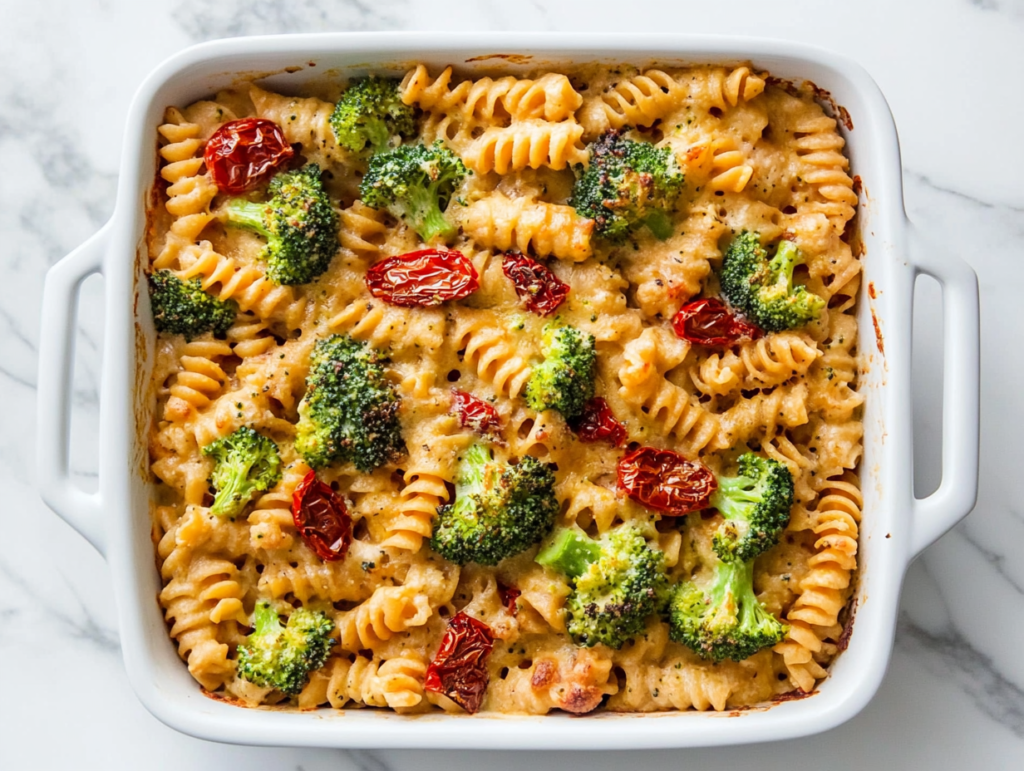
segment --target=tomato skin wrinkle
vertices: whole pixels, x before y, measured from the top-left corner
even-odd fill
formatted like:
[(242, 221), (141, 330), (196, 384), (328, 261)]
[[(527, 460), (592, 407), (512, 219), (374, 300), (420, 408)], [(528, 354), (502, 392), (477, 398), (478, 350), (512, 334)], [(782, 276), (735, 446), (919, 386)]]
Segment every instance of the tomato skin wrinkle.
[(384, 259), (369, 268), (366, 275), (366, 283), (371, 295), (392, 305), (403, 307), (427, 307), (439, 305), (447, 301), (463, 299), (479, 289), (479, 276), (473, 263), (460, 252), (453, 250), (426, 249)]
[(524, 300), (527, 309), (542, 316), (551, 315), (566, 298), (570, 290), (570, 286), (562, 281), (546, 266), (524, 254), (513, 252), (505, 253), (502, 265), (503, 272), (512, 282), (519, 297)]
[(452, 388), (451, 392), (452, 398), (452, 411), (459, 419), (461, 428), (467, 427), (482, 435), (490, 435), (501, 429), (501, 417), (494, 406), (475, 396), (466, 392)]
[(615, 447), (621, 446), (627, 438), (627, 432), (625, 426), (615, 418), (606, 400), (601, 397), (594, 397), (585, 404), (582, 415), (571, 423), (571, 427), (581, 441), (586, 442), (606, 442)]
[(719, 298), (703, 298), (685, 304), (677, 313), (673, 319), (673, 329), (679, 337), (692, 343), (713, 347), (728, 347), (744, 339), (756, 340), (765, 334), (760, 328), (735, 314)]
[(205, 165), (217, 186), (222, 192), (236, 194), (244, 193), (271, 175), (275, 169), (294, 157), (294, 150), (287, 142), (281, 128), (271, 120), (260, 118), (246, 118), (225, 123), (208, 139), (204, 152)]
[(443, 694), (458, 704), (469, 714), (475, 714), (481, 707), (489, 681), (487, 661), (493, 647), (493, 634), (487, 625), (463, 612), (459, 612), (449, 623), (437, 653), (427, 668), (424, 683), (425, 690)]
[(346, 556), (352, 537), (352, 521), (343, 499), (328, 485), (317, 478), (316, 472), (311, 470), (306, 475), (293, 493), (293, 520), (299, 534), (308, 547), (323, 561), (339, 561)]
[(660, 511), (669, 516), (680, 516), (709, 507), (710, 496), (717, 489), (717, 481), (709, 468), (699, 461), (691, 461), (671, 450), (648, 447), (641, 447), (621, 458), (617, 468), (619, 488), (629, 497), (647, 507)]

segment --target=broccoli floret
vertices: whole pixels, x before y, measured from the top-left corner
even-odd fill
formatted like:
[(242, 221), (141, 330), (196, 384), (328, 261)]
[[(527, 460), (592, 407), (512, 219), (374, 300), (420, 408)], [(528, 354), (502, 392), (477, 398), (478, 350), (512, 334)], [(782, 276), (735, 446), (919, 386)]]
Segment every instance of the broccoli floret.
[(412, 107), (403, 103), (398, 80), (372, 77), (354, 81), (345, 91), (336, 105), (331, 117), (330, 122), (334, 135), (340, 145), (353, 152), (361, 152), (368, 144), (375, 150), (380, 150), (387, 146), (392, 136), (412, 137), (416, 134), (415, 114)]
[(596, 361), (595, 340), (592, 335), (583, 333), (571, 326), (546, 328), (541, 343), (545, 360), (535, 367), (525, 389), (525, 398), (528, 405), (538, 411), (556, 409), (569, 421), (581, 416), (585, 404), (594, 394), (595, 365)]
[(294, 609), (288, 618), (286, 626), (281, 624), (279, 614), (268, 601), (258, 601), (254, 613), (254, 631), (238, 649), (237, 672), (240, 677), (262, 687), (271, 687), (289, 695), (297, 695), (308, 682), (309, 673), (324, 666), (334, 641), (330, 636), (335, 624), (325, 613), (302, 608)]
[(404, 145), (377, 153), (370, 159), (368, 171), (360, 183), (361, 196), (364, 204), (376, 209), (384, 209), (408, 224), (428, 243), (439, 237), (447, 241), (455, 235), (456, 229), (445, 217), (444, 212), (456, 188), (468, 172), (461, 160), (439, 140), (429, 147), (423, 144)]
[(714, 578), (707, 589), (702, 589), (692, 581), (685, 581), (675, 586), (671, 592), (669, 603), (669, 626), (671, 639), (685, 645), (702, 657), (717, 662), (727, 658), (740, 662), (762, 649), (777, 644), (784, 638), (788, 628), (769, 613), (753, 592), (753, 560), (746, 562), (716, 562)]
[(567, 630), (576, 644), (586, 647), (602, 644), (618, 649), (627, 641), (643, 631), (647, 618), (658, 609), (664, 578), (664, 556), (662, 552), (651, 548), (642, 532), (634, 526), (626, 524), (612, 529), (595, 542), (577, 527), (559, 529), (535, 558), (538, 563), (560, 571), (572, 580), (572, 590), (566, 602)]
[(582, 165), (576, 167), (577, 180), (573, 189), (570, 203), (580, 215), (594, 220), (596, 233), (613, 243), (622, 243), (634, 230), (646, 224), (656, 237), (663, 240), (672, 234), (671, 214), (684, 184), (684, 175), (673, 153), (667, 148), (657, 148), (651, 143), (626, 139), (622, 131), (609, 130), (589, 146), (589, 164), (584, 171)]
[(792, 475), (786, 466), (775, 460), (763, 458), (752, 453), (746, 453), (739, 458), (737, 477), (717, 477), (717, 487), (709, 502), (726, 520), (713, 537), (713, 548), (721, 560), (730, 562), (751, 560), (774, 546), (788, 523), (794, 496), (794, 487)]
[(784, 240), (779, 243), (773, 257), (769, 259), (768, 252), (761, 244), (758, 233), (744, 230), (731, 243), (724, 256), (720, 275), (721, 291), (730, 304), (744, 313), (766, 332), (778, 332), (803, 326), (817, 318), (825, 305), (825, 301), (802, 286), (793, 286), (793, 274), (795, 267), (803, 262), (803, 255), (793, 242)]
[(398, 418), (400, 400), (386, 374), (385, 366), (388, 360), (372, 347), (343, 334), (316, 341), (310, 359), (310, 371), (306, 381), (306, 393), (300, 404), (295, 448), (312, 468), (319, 469), (334, 461), (351, 461), (361, 472), (369, 472), (394, 459), (406, 450)]
[(239, 514), (256, 492), (265, 492), (281, 479), (280, 460), (277, 446), (271, 439), (244, 425), (232, 433), (203, 447), (203, 454), (214, 459), (217, 463), (209, 480), (216, 492), (211, 512), (219, 516), (225, 516), (232, 519)]
[(454, 503), (439, 507), (430, 547), (450, 561), (462, 565), (472, 562), (484, 565), (495, 565), (503, 559), (516, 555), (542, 540), (552, 529), (558, 505), (554, 490), (554, 474), (551, 466), (531, 456), (523, 457), (515, 466), (494, 460), (492, 450), (483, 444), (474, 444), (463, 453), (459, 463)]
[(255, 231), (268, 240), (260, 256), (267, 266), (267, 276), (277, 285), (297, 285), (311, 282), (325, 272), (339, 247), (337, 216), (322, 185), (318, 164), (310, 164), (300, 169), (276, 174), (270, 182), (267, 202), (254, 202), (244, 198), (235, 198), (227, 203), (226, 214), (228, 223)]
[(158, 331), (182, 335), (188, 340), (207, 332), (212, 332), (216, 335), (223, 335), (235, 320), (238, 308), (234, 301), (221, 301), (205, 292), (198, 277), (184, 282), (167, 269), (153, 272), (148, 278), (152, 312), (155, 326)]

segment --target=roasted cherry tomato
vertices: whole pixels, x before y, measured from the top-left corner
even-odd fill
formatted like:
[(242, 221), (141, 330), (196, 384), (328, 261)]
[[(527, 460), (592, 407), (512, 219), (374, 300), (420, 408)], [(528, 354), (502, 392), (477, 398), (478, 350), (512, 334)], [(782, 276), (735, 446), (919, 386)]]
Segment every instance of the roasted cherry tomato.
[(572, 428), (580, 440), (584, 442), (606, 442), (615, 447), (621, 446), (627, 437), (625, 426), (616, 419), (605, 399), (600, 397), (594, 397), (584, 404), (583, 414), (572, 423)]
[(737, 316), (718, 298), (705, 298), (690, 302), (683, 306), (673, 319), (673, 328), (679, 337), (693, 343), (714, 347), (728, 347), (743, 339), (759, 339), (763, 334), (762, 330), (756, 326)]
[(516, 616), (518, 611), (518, 606), (517, 601), (521, 594), (521, 590), (513, 586), (506, 585), (499, 581), (497, 585), (500, 598), (510, 615)]
[(618, 465), (618, 487), (631, 498), (648, 507), (672, 516), (684, 515), (707, 507), (711, 495), (717, 487), (715, 476), (702, 462), (689, 460), (674, 451), (649, 447), (642, 447), (622, 457)]
[(293, 493), (293, 518), (295, 526), (306, 545), (324, 561), (336, 561), (345, 558), (352, 536), (352, 521), (344, 502), (329, 486), (318, 479), (315, 472), (310, 470)]
[(452, 411), (458, 418), (462, 427), (468, 427), (480, 434), (485, 435), (494, 433), (501, 428), (501, 419), (495, 407), (481, 399), (466, 392), (453, 388), (451, 392), (452, 396)]
[(280, 127), (271, 120), (259, 118), (246, 118), (229, 122), (221, 126), (208, 140), (204, 153), (205, 164), (218, 188), (223, 192), (236, 194), (245, 192), (272, 174), (275, 169), (293, 157), (294, 151), (287, 141)]
[(486, 663), (493, 646), (493, 634), (487, 625), (462, 611), (452, 618), (443, 637), (439, 650), (427, 668), (424, 684), (426, 690), (443, 694), (454, 701), (471, 715), (480, 709), (489, 680)]
[(569, 285), (558, 279), (550, 269), (533, 259), (520, 253), (506, 253), (502, 266), (505, 274), (512, 282), (519, 297), (524, 300), (528, 310), (543, 316), (548, 315), (555, 311), (565, 299), (570, 289)]
[(405, 307), (418, 307), (435, 306), (447, 301), (462, 299), (473, 293), (479, 286), (478, 274), (472, 262), (461, 253), (454, 250), (426, 249), (385, 259), (375, 264), (367, 271), (366, 283), (372, 295), (390, 304)]

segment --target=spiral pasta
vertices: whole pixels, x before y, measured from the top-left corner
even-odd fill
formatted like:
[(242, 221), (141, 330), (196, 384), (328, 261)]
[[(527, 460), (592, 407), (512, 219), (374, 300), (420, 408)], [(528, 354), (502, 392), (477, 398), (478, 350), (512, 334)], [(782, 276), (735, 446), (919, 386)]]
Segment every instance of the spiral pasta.
[(758, 340), (742, 343), (738, 354), (731, 351), (712, 354), (690, 370), (692, 381), (701, 392), (710, 395), (726, 395), (740, 389), (750, 390), (774, 387), (806, 373), (817, 360), (820, 353), (814, 342), (806, 336), (794, 331), (768, 335)]
[(625, 346), (622, 365), (618, 375), (621, 385), (618, 392), (623, 402), (639, 409), (645, 420), (657, 425), (660, 431), (674, 438), (689, 452), (695, 453), (707, 446), (719, 432), (718, 417), (706, 410), (683, 388), (666, 379), (665, 374), (683, 361), (688, 351), (688, 345), (661, 328), (651, 327)]
[(463, 81), (451, 87), (453, 72), (451, 67), (446, 68), (437, 78), (432, 78), (424, 65), (419, 65), (407, 73), (401, 84), (402, 99), (406, 104), (418, 106), (424, 110), (457, 117), (464, 131), (479, 126), (503, 125), (507, 121), (518, 121), (536, 119), (547, 121), (562, 121), (570, 118), (582, 102), (582, 98), (573, 88), (568, 78), (562, 74), (548, 73), (535, 80), (506, 77), (495, 80), (487, 77), (476, 80)]
[(836, 121), (823, 114), (819, 106), (816, 115), (808, 115), (794, 126), (794, 146), (802, 164), (801, 179), (816, 192), (816, 196), (805, 203), (796, 205), (798, 210), (824, 214), (837, 232), (841, 233), (854, 214), (859, 199), (853, 188), (853, 179), (848, 175), (849, 162), (842, 152), (845, 142), (836, 129)]
[(422, 655), (410, 651), (398, 657), (385, 660), (356, 656), (351, 659), (339, 656), (332, 657), (324, 668), (314, 673), (309, 683), (298, 698), (299, 707), (310, 709), (325, 703), (338, 710), (349, 704), (370, 707), (387, 707), (401, 711), (412, 709), (421, 703), (424, 693), (423, 685), (426, 669), (426, 662)]
[(166, 142), (160, 149), (160, 155), (164, 162), (159, 174), (168, 184), (165, 208), (174, 219), (167, 232), (164, 245), (153, 261), (154, 269), (173, 268), (182, 249), (193, 244), (211, 219), (210, 205), (218, 190), (208, 173), (199, 173), (204, 167), (202, 151), (204, 143), (200, 137), (201, 126), (186, 120), (183, 114), (175, 108), (169, 108), (165, 116), (165, 123), (157, 129)]
[(463, 351), (464, 362), (473, 368), (479, 379), (494, 386), (497, 391), (514, 399), (522, 392), (532, 372), (528, 357), (522, 356), (522, 348), (512, 336), (503, 329), (499, 319), (485, 311), (465, 314), (457, 321), (451, 336), (457, 350)]
[(343, 259), (369, 262), (378, 257), (387, 233), (387, 227), (384, 221), (384, 213), (367, 206), (360, 201), (355, 201), (352, 205), (340, 211), (339, 219), (340, 223), (339, 236), (341, 247), (340, 253)]
[(593, 137), (610, 128), (619, 129), (626, 125), (644, 127), (650, 126), (670, 110), (678, 105), (685, 96), (686, 90), (676, 79), (662, 70), (651, 69), (630, 77), (614, 81), (599, 95), (586, 98), (580, 114), (580, 122), (585, 126), (588, 137)]
[(259, 116), (273, 121), (280, 127), (289, 143), (300, 144), (307, 159), (323, 166), (333, 162), (343, 162), (346, 157), (345, 151), (338, 145), (329, 121), (335, 105), (316, 98), (301, 98), (287, 97), (252, 86), (249, 94)]
[(178, 273), (180, 278), (186, 280), (199, 276), (203, 289), (223, 300), (233, 300), (243, 312), (256, 314), (260, 319), (280, 319), (291, 329), (299, 328), (306, 308), (302, 298), (297, 298), (292, 287), (275, 285), (257, 266), (241, 264), (235, 259), (216, 253), (208, 241), (189, 248), (181, 258), (182, 268)]
[(425, 351), (434, 351), (442, 345), (446, 328), (446, 320), (443, 312), (437, 309), (411, 309), (396, 307), (364, 296), (351, 302), (341, 311), (329, 319), (328, 325), (333, 332), (347, 334), (355, 339), (368, 342), (376, 348), (391, 348), (400, 351), (411, 347)]
[(224, 357), (231, 355), (232, 349), (228, 343), (207, 337), (183, 344), (180, 350), (180, 369), (169, 388), (169, 398), (165, 405), (163, 415), (164, 419), (174, 422), (184, 421), (201, 409), (211, 404), (213, 398), (218, 395), (227, 379), (227, 375), (218, 362)]
[(590, 240), (594, 225), (593, 221), (580, 216), (569, 206), (547, 203), (526, 198), (510, 199), (499, 192), (466, 207), (461, 214), (462, 225), (466, 233), (484, 247), (502, 250), (514, 249), (524, 253), (530, 252), (538, 256), (552, 255), (559, 259), (581, 261), (589, 257), (592, 251)]
[(546, 167), (559, 171), (573, 165), (587, 162), (587, 152), (581, 144), (582, 126), (574, 122), (553, 123), (537, 120), (530, 120), (513, 124), (507, 127), (493, 127), (486, 130), (471, 143), (463, 155), (465, 162), (470, 168), (479, 173), (495, 172), (503, 174), (528, 168), (537, 169)]
[(807, 407), (808, 393), (806, 384), (798, 383), (792, 386), (781, 386), (768, 393), (759, 393), (748, 399), (743, 399), (720, 415), (720, 430), (712, 446), (717, 449), (733, 447), (755, 435), (763, 435), (767, 442), (782, 428), (792, 428), (806, 424), (809, 420)]
[(814, 534), (816, 554), (808, 560), (809, 572), (800, 584), (800, 593), (787, 615), (790, 629), (786, 640), (775, 647), (775, 651), (782, 655), (790, 678), (795, 686), (807, 692), (813, 689), (815, 680), (825, 676), (825, 671), (813, 656), (823, 650), (825, 638), (837, 639), (842, 627), (838, 627), (839, 616), (848, 599), (851, 574), (856, 567), (858, 529), (861, 516), (862, 498), (856, 476), (846, 471), (837, 479), (828, 481), (822, 491), (816, 510), (807, 518), (805, 526)]
[(295, 489), (310, 470), (304, 462), (297, 461), (285, 467), (280, 482), (257, 499), (254, 507), (247, 520), (250, 526), (250, 539), (252, 547), (270, 550), (291, 548), (294, 543), (294, 523), (292, 509), (292, 500)]

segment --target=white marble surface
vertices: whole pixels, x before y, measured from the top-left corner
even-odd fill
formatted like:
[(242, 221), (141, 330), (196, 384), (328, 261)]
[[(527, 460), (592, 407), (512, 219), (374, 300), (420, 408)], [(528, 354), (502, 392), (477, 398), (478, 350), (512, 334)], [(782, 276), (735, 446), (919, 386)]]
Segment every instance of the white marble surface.
[[(621, 766), (786, 769), (802, 768), (1021, 769), (1024, 765), (1024, 508), (1019, 493), (1022, 365), (1013, 355), (1024, 333), (1017, 300), (1024, 277), (1024, 104), (1019, 85), (1024, 66), (1024, 0), (864, 0), (842, 4), (794, 0), (695, 3), (634, 0), (452, 2), (448, 0), (173, 0), (158, 4), (131, 0), (0, 0), (0, 382), (0, 483), (6, 491), (0, 552), (0, 767), (7, 769), (93, 768), (122, 769), (357, 769), (369, 771), (531, 766), (551, 770), (569, 762), (605, 770)], [(878, 696), (858, 718), (827, 734), (793, 742), (710, 750), (616, 754), (466, 754), (404, 751), (346, 752), (231, 747), (198, 741), (166, 729), (145, 711), (131, 692), (122, 669), (109, 574), (101, 558), (41, 503), (31, 487), (39, 300), (45, 270), (101, 226), (112, 210), (124, 116), (135, 86), (160, 60), (188, 44), (216, 37), (265, 33), (393, 28), (725, 32), (801, 40), (834, 49), (859, 59), (877, 79), (891, 104), (903, 143), (908, 208), (913, 218), (973, 264), (981, 278), (983, 317), (982, 488), (977, 510), (909, 570), (893, 664)], [(94, 484), (102, 281), (84, 287), (76, 382), (73, 464), (84, 486)], [(938, 304), (928, 301), (919, 312), (917, 399), (919, 490), (933, 488), (936, 480)], [(938, 298), (934, 287), (924, 286), (927, 300)]]

